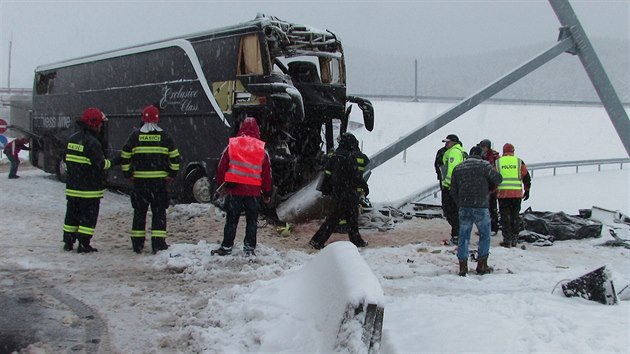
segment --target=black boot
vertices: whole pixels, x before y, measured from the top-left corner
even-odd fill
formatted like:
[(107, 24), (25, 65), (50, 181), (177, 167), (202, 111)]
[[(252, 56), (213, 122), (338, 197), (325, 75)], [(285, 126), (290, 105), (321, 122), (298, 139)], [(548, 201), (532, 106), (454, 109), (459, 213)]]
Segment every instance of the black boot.
[(365, 247), (368, 245), (368, 242), (363, 239), (359, 233), (355, 233), (357, 234), (351, 235), (349, 236), (351, 242), (358, 248)]
[(232, 247), (228, 248), (221, 246), (220, 248), (211, 251), (211, 255), (225, 256), (230, 255), (231, 255), (232, 251)]
[(77, 248), (77, 253), (86, 253), (97, 252), (98, 250), (90, 245), (91, 236), (78, 236), (77, 238), (79, 242), (79, 244)]
[(458, 275), (464, 277), (468, 272), (467, 259), (463, 260), (459, 260), (459, 270)]
[(76, 235), (72, 233), (64, 233), (63, 238), (64, 245), (63, 248), (66, 251), (71, 251), (73, 250), (73, 246), (76, 240)]
[(153, 237), (151, 238), (152, 250), (153, 254), (155, 254), (159, 251), (165, 250), (169, 248), (169, 245), (165, 242), (165, 238), (163, 237)]
[(131, 237), (132, 247), (134, 252), (138, 254), (142, 253), (142, 251), (144, 247), (145, 238), (143, 237)]
[(505, 248), (509, 248), (513, 247), (512, 244), (512, 238), (508, 235), (504, 234), (503, 237), (503, 241), (500, 242), (499, 245)]
[(494, 268), (487, 265), (488, 256), (484, 256), (486, 257), (480, 257), (478, 260), (476, 271), (480, 275), (492, 273), (494, 270)]
[(313, 247), (314, 249), (319, 250), (324, 248), (325, 246), (326, 245), (319, 242), (314, 239), (312, 239), (309, 241), (309, 245)]

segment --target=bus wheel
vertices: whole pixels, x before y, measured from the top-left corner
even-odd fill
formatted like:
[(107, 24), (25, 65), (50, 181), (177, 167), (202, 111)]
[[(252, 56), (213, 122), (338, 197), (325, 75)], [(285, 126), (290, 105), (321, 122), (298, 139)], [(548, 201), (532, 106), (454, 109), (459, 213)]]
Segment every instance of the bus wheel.
[(186, 193), (188, 200), (192, 202), (203, 203), (210, 203), (212, 195), (211, 181), (200, 169), (196, 169), (191, 171), (186, 178)]
[(65, 183), (66, 183), (67, 179), (67, 166), (64, 158), (62, 157), (57, 160), (55, 169), (56, 175), (59, 181)]

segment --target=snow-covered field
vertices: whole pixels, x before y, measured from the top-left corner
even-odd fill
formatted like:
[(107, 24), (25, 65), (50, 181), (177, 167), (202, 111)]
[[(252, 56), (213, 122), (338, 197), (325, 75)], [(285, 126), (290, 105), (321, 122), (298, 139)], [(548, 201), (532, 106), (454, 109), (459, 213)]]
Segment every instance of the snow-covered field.
[[(6, 307), (0, 307), (2, 331), (23, 327), (30, 317), (38, 333), (19, 332), (34, 339), (33, 352), (174, 353), (272, 352), (331, 352), (335, 334), (326, 318), (338, 300), (326, 297), (337, 289), (334, 276), (321, 260), (329, 254), (271, 247), (261, 241), (256, 262), (251, 263), (238, 254), (223, 258), (209, 256), (220, 236), (222, 221), (212, 218), (208, 230), (199, 232), (200, 215), (214, 217), (214, 208), (203, 204), (179, 205), (169, 209), (169, 223), (189, 223), (190, 229), (177, 228), (169, 234), (170, 249), (157, 255), (132, 253), (126, 233), (118, 233), (129, 225), (132, 210), (127, 196), (106, 192), (94, 241), (99, 253), (83, 255), (61, 251), (61, 232), (65, 210), (64, 186), (42, 171), (23, 169), (19, 180), (7, 180), (3, 173), (0, 184), (3, 206), (0, 210), (0, 305), (8, 302), (7, 298), (32, 299), (40, 306), (40, 313), (13, 313)], [(414, 219), (397, 225), (395, 232), (418, 237), (411, 243), (395, 247), (369, 247), (358, 252), (382, 287), (385, 312), (381, 353), (627, 353), (630, 349), (630, 307), (627, 300), (613, 306), (563, 296), (559, 283), (606, 265), (618, 291), (630, 283), (630, 249), (598, 246), (611, 238), (605, 226), (600, 239), (556, 242), (552, 247), (528, 246), (526, 250), (492, 247), (489, 263), (498, 269), (493, 275), (458, 277), (452, 247), (441, 246), (425, 231), (443, 221)], [(467, 148), (486, 137), (498, 146), (511, 141), (526, 163), (621, 157), (626, 155), (602, 108), (484, 105), (408, 150), (405, 163), (400, 156), (375, 170), (370, 182), (372, 202), (387, 203), (434, 183), (433, 157), (447, 133), (458, 134)], [(576, 212), (594, 205), (628, 213), (630, 179), (627, 166), (614, 166), (600, 172), (565, 173), (555, 177), (535, 174), (531, 199), (523, 204), (541, 210)], [(368, 155), (408, 131), (409, 119), (417, 119), (418, 126), (447, 106), (374, 101), (379, 124), (371, 136), (358, 132)], [(365, 231), (366, 239), (387, 238), (394, 234)], [(358, 340), (350, 335), (342, 351), (353, 352)], [(351, 257), (345, 266), (352, 271), (360, 262)], [(630, 238), (628, 231), (618, 230), (624, 238)], [(237, 247), (243, 239), (239, 232)]]

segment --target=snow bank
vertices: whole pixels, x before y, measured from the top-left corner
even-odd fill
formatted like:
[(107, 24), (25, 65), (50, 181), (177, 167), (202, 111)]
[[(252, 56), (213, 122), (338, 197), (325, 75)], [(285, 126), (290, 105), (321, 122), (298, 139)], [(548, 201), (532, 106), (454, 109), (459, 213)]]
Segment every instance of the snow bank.
[[(346, 338), (338, 338), (344, 315), (349, 308), (353, 309), (363, 305), (375, 304), (382, 308), (384, 301), (384, 296), (382, 288), (377, 278), (352, 243), (345, 241), (340, 241), (328, 245), (300, 270), (278, 280), (273, 285), (257, 290), (254, 296), (267, 299), (273, 299), (274, 307), (283, 308), (292, 318), (303, 319), (310, 325), (307, 330), (312, 331), (309, 337), (316, 341), (311, 348), (323, 352), (335, 351), (335, 345), (342, 342), (345, 349), (351, 352), (360, 352), (365, 350), (361, 341), (362, 331), (360, 327), (348, 332)], [(296, 333), (295, 329), (289, 321), (285, 333)]]

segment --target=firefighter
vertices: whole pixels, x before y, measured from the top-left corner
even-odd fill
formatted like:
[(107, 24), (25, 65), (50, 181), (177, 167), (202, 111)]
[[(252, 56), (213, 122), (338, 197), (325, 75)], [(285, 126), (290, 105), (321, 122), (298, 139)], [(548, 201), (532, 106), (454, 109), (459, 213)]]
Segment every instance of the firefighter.
[[(353, 157), (356, 161), (356, 166), (361, 175), (365, 174), (367, 166), (370, 161), (369, 157), (362, 152), (360, 148), (357, 140), (353, 147), (352, 146), (353, 154), (352, 152)], [(365, 208), (371, 208), (372, 206), (369, 200), (366, 196), (362, 185), (357, 187), (357, 193), (359, 193), (359, 214)], [(347, 232), (347, 218), (345, 215), (339, 222), (339, 224), (336, 230), (339, 233), (343, 233)], [(326, 173), (330, 174), (330, 171), (326, 171)]]
[(89, 244), (96, 228), (101, 198), (104, 194), (103, 183), (105, 179), (105, 171), (111, 167), (112, 162), (104, 158), (103, 149), (101, 144), (97, 137), (101, 130), (102, 125), (107, 119), (101, 110), (97, 108), (87, 108), (77, 123), (81, 130), (71, 135), (68, 140), (65, 160), (67, 167), (67, 174), (66, 191), (67, 207), (63, 230), (64, 250), (71, 251), (76, 240), (80, 243), (77, 248), (77, 253), (88, 253), (98, 251)]
[(459, 223), (458, 208), (456, 202), (450, 194), (450, 191), (452, 172), (455, 167), (464, 161), (466, 154), (463, 148), (462, 144), (457, 135), (450, 134), (441, 142), (445, 142), (445, 149), (442, 159), (441, 174), (443, 177), (441, 181), (442, 197), (442, 205), (443, 211), (448, 222), (451, 226), (451, 238), (450, 242), (453, 246), (458, 244), (459, 230)]
[(245, 211), (246, 225), (243, 249), (245, 256), (254, 256), (257, 240), (257, 221), (259, 213), (259, 202), (262, 196), (263, 203), (268, 205), (271, 201), (272, 189), (272, 174), (269, 156), (265, 150), (265, 144), (260, 138), (260, 130), (255, 118), (247, 116), (240, 125), (238, 135), (229, 139), (228, 145), (222, 154), (217, 169), (215, 180), (216, 184), (227, 194), (225, 203), (226, 217), (223, 240), (219, 248), (211, 251), (212, 255), (226, 256), (231, 254), (241, 213)]
[(134, 252), (140, 254), (144, 248), (146, 216), (149, 206), (152, 212), (151, 233), (151, 244), (153, 254), (166, 249), (170, 246), (166, 243), (167, 230), (166, 211), (169, 205), (169, 198), (168, 193), (169, 187), (179, 170), (180, 155), (170, 135), (157, 125), (160, 114), (158, 108), (151, 105), (144, 108), (141, 117), (143, 124), (141, 128), (131, 133), (121, 152), (122, 161), (121, 166), (123, 173), (130, 181), (133, 186), (130, 199), (134, 212), (131, 235), (132, 248)]
[(347, 229), (350, 241), (357, 247), (366, 247), (369, 243), (361, 238), (358, 227), (358, 207), (360, 195), (357, 189), (361, 188), (366, 197), (369, 193), (369, 188), (357, 163), (356, 157), (354, 153), (355, 147), (359, 145), (356, 137), (350, 133), (344, 133), (341, 137), (338, 148), (327, 162), (326, 170), (330, 179), (331, 195), (334, 200), (334, 205), (330, 213), (326, 218), (324, 222), (308, 243), (315, 249), (322, 249), (338, 224), (340, 219), (345, 216), (347, 219)]
[(502, 229), (503, 241), (499, 243), (504, 248), (516, 247), (521, 226), (520, 215), (521, 201), (529, 199), (529, 191), (531, 187), (531, 178), (524, 162), (519, 158), (514, 155), (515, 148), (512, 144), (506, 143), (503, 147), (503, 156), (496, 161), (496, 169), (502, 175), (503, 181), (497, 186), (497, 195)]

